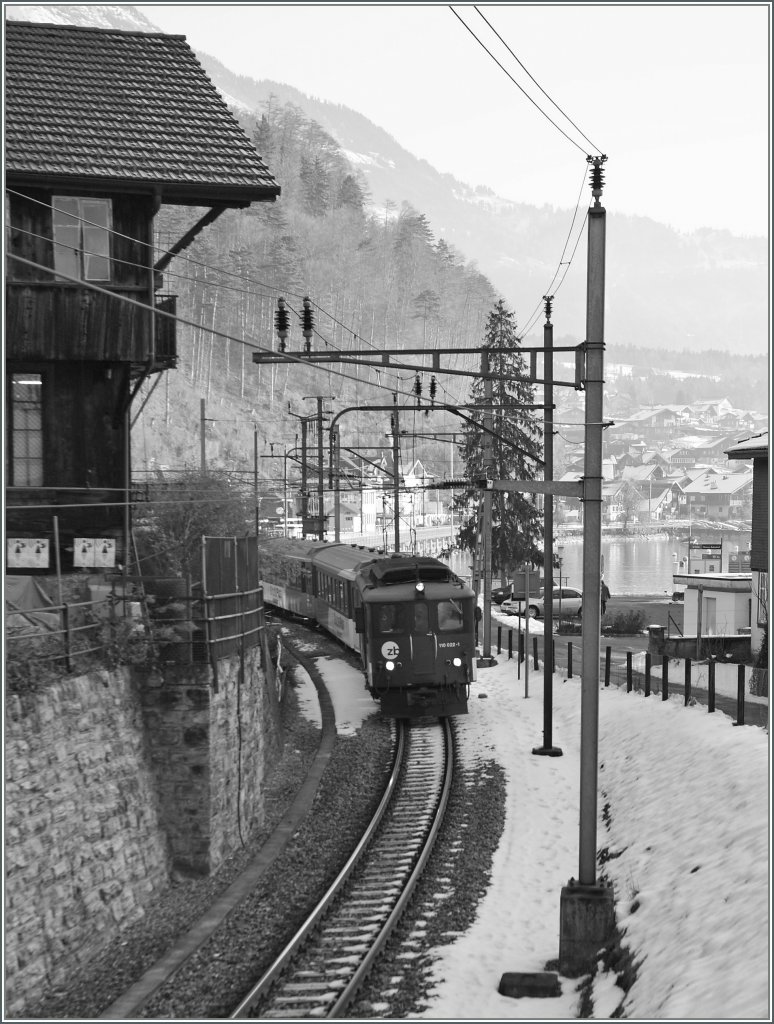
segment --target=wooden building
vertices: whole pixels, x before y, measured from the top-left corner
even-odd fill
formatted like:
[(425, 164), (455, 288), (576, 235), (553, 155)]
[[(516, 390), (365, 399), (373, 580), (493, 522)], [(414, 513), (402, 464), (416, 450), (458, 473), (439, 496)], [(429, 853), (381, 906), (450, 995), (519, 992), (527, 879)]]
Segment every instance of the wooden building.
[[(123, 564), (130, 531), (130, 409), (143, 380), (176, 366), (175, 296), (163, 293), (163, 271), (171, 259), (224, 210), (276, 199), (281, 189), (206, 75), (183, 36), (8, 21), (5, 25), (6, 227), (6, 502), (7, 567), (10, 572), (53, 571), (57, 555), (63, 572), (75, 565)], [(163, 203), (191, 207), (191, 229), (156, 260), (153, 246), (153, 220)], [(82, 560), (88, 546), (97, 561)], [(74, 551), (74, 539), (91, 541)]]

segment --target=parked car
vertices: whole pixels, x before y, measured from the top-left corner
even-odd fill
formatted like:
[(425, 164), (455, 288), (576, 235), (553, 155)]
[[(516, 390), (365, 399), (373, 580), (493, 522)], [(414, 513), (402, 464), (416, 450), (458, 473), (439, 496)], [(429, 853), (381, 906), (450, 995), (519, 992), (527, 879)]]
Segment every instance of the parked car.
[(494, 603), (501, 605), (506, 600), (512, 597), (512, 586), (502, 586), (492, 590), (491, 598)]
[[(560, 614), (564, 617), (580, 616), (582, 612), (582, 592), (574, 588), (564, 587), (554, 587), (553, 592), (553, 617), (558, 618)], [(528, 603), (530, 617), (544, 617), (545, 611), (543, 590), (537, 596), (531, 597)], [(506, 614), (524, 614), (524, 599), (513, 598), (502, 603), (501, 610)]]

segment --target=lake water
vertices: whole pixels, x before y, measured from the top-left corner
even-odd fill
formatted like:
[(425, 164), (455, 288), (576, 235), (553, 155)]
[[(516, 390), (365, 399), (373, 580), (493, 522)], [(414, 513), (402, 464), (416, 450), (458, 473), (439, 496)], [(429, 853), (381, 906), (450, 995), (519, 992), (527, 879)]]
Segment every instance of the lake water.
[[(604, 576), (612, 595), (673, 594), (673, 573), (686, 571), (685, 563), (680, 569), (679, 560), (687, 558), (688, 550), (687, 539), (662, 536), (653, 537), (619, 538), (602, 537), (601, 548), (604, 565)], [(562, 538), (562, 581), (568, 586), (583, 589), (583, 547), (582, 538)], [(727, 550), (733, 552), (738, 545), (740, 551), (748, 550), (750, 534), (746, 533), (723, 534), (724, 555)], [(450, 563), (456, 573), (470, 577), (470, 553), (454, 551)], [(493, 576), (493, 585), (499, 584), (499, 576)], [(721, 535), (719, 531), (712, 542), (719, 542)], [(559, 572), (557, 568), (554, 577), (558, 580)]]

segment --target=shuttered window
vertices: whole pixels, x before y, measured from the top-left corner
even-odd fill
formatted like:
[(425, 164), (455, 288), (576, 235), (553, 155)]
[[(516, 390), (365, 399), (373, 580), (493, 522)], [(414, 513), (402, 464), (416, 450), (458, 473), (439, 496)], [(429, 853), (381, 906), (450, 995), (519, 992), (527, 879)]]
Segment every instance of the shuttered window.
[(52, 215), (54, 246), (54, 268), (58, 273), (81, 280), (110, 281), (110, 258), (111, 200), (60, 196), (53, 196)]

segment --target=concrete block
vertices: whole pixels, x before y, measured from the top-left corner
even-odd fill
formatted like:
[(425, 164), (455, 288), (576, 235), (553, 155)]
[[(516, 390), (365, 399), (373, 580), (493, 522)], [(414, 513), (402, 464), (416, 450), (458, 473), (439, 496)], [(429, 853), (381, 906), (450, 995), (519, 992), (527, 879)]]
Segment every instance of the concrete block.
[(517, 998), (525, 997), (532, 998), (548, 998), (561, 996), (561, 986), (557, 974), (550, 972), (509, 972), (502, 975), (498, 988), (499, 993), (508, 997)]
[(568, 977), (577, 977), (593, 970), (599, 951), (612, 939), (615, 928), (614, 898), (612, 888), (583, 885), (572, 881), (562, 889), (560, 900), (560, 934), (559, 967), (560, 973)]

